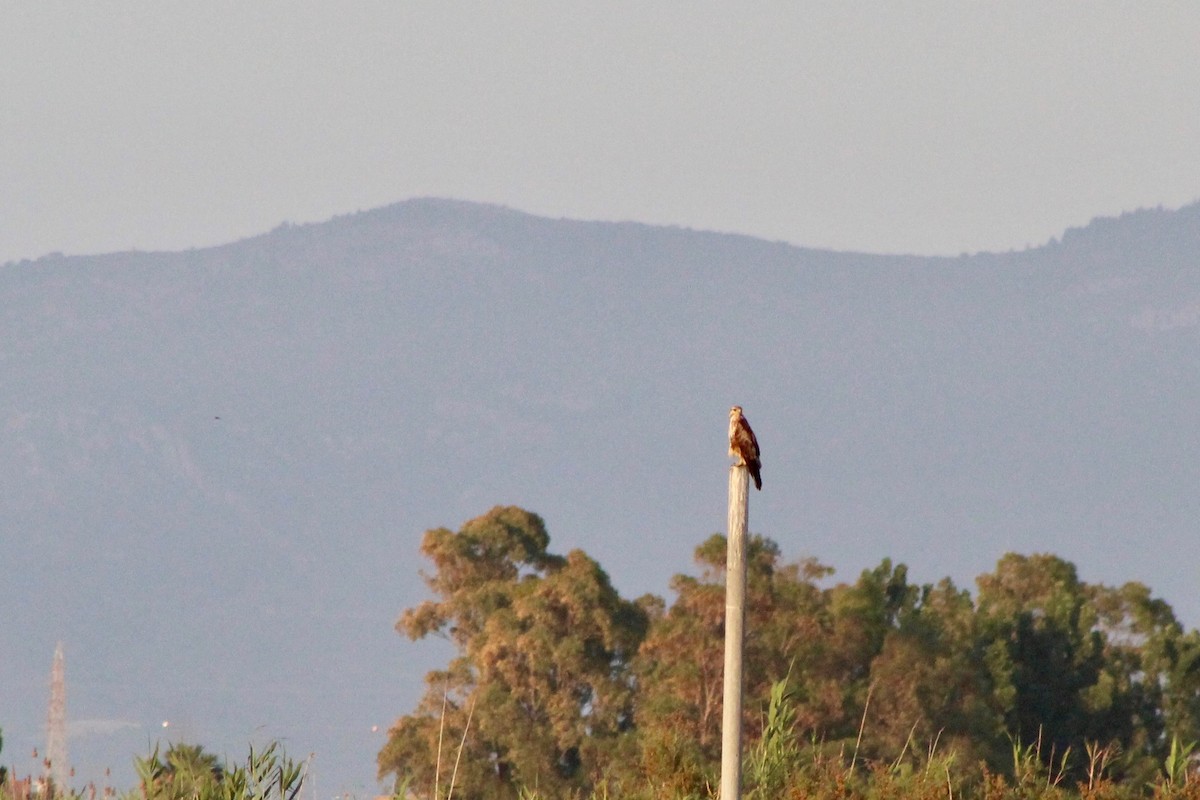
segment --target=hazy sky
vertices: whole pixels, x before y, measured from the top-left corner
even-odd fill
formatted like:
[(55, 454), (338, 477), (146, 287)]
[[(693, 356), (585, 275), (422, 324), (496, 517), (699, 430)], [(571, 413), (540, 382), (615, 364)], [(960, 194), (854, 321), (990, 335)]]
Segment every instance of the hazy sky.
[(1179, 206), (1200, 198), (1200, 3), (1029, 2), (627, 3), (44, 2), (0, 0), (0, 262), (45, 254), (201, 246), (426, 194), (486, 201), (553, 216), (635, 220), (743, 232), (805, 245), (887, 252), (953, 253), (1039, 244), (1069, 226), (1143, 206)]

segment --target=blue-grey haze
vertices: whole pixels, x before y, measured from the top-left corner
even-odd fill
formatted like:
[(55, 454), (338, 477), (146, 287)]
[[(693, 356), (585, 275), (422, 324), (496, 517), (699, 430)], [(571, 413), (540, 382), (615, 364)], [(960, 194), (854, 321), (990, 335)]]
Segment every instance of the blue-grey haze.
[(751, 497), (750, 529), (776, 539), (789, 557), (817, 556), (848, 581), (886, 556), (909, 564), (918, 581), (950, 576), (966, 587), (1007, 551), (1056, 553), (1078, 564), (1085, 581), (1148, 583), (1191, 627), (1200, 622), (1200, 541), (1194, 528), (1200, 515), (1200, 205), (1101, 219), (1034, 250), (955, 258), (864, 256), (676, 228), (545, 219), (493, 206), (420, 199), (208, 249), (44, 258), (0, 267), (0, 565), (0, 716), (7, 762), (23, 775), (41, 738), (53, 644), (66, 643), (70, 718), (81, 721), (70, 744), (81, 779), (99, 779), (106, 764), (129, 786), (129, 757), (157, 738), (185, 737), (234, 756), (250, 741), (278, 735), (296, 757), (314, 752), (318, 795), (374, 792), (373, 759), (393, 718), (412, 709), (426, 670), (448, 656), (444, 644), (408, 644), (391, 628), (401, 609), (424, 598), (418, 543), (425, 528), (457, 525), (499, 503), (520, 504), (545, 516), (557, 552), (580, 546), (598, 559), (624, 594), (666, 593), (669, 576), (689, 569), (692, 547), (724, 524), (726, 409), (741, 403), (762, 442), (764, 489)]

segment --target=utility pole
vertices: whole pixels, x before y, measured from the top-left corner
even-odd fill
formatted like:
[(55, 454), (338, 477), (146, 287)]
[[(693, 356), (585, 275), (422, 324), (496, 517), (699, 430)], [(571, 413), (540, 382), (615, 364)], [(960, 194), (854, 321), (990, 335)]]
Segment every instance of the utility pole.
[(740, 800), (742, 770), (741, 755), (743, 691), (743, 664), (746, 586), (746, 547), (748, 512), (748, 491), (749, 473), (745, 463), (730, 467), (726, 583), (726, 600), (721, 771), (720, 800)]
[(56, 647), (52, 664), (50, 701), (48, 715), (46, 755), (45, 765), (54, 793), (64, 795), (69, 793), (68, 783), (69, 773), (66, 739), (66, 704), (65, 671), (63, 648), (61, 640)]

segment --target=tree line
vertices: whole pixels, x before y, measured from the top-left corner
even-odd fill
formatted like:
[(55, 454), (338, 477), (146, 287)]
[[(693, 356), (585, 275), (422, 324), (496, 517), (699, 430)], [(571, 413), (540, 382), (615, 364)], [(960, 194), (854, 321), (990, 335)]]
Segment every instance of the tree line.
[[(748, 797), (871, 796), (922, 796), (1024, 797), (1023, 782), (1072, 796), (1121, 797), (1183, 789), (1200, 798), (1190, 747), (1200, 738), (1200, 632), (1183, 629), (1169, 605), (1138, 582), (1112, 587), (1081, 581), (1073, 564), (1052, 555), (1004, 555), (993, 572), (979, 576), (974, 595), (946, 578), (935, 584), (913, 584), (904, 565), (885, 559), (850, 582), (833, 583), (832, 570), (813, 559), (786, 561), (773, 540), (753, 535), (747, 549), (745, 716)], [(564, 797), (709, 797), (718, 783), (722, 691), (725, 537), (715, 534), (695, 548), (696, 574), (678, 574), (671, 583), (674, 599), (621, 597), (600, 565), (581, 550), (555, 555), (542, 518), (519, 507), (498, 507), (454, 530), (427, 530), (420, 547), (434, 568), (424, 576), (434, 598), (405, 611), (395, 627), (411, 639), (442, 636), (456, 647), (450, 663), (426, 676), (427, 689), (416, 710), (397, 719), (378, 758), (379, 773), (410, 796), (471, 798)]]

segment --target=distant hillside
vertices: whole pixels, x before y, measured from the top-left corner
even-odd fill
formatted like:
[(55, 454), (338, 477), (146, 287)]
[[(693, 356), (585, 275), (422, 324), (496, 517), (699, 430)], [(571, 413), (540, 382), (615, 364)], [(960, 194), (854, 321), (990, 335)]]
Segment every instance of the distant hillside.
[(249, 738), (278, 734), (298, 757), (315, 750), (318, 791), (371, 791), (375, 756), (390, 720), (413, 705), (425, 669), (443, 655), (407, 644), (391, 628), (400, 610), (424, 597), (417, 545), (425, 528), (457, 525), (499, 503), (520, 504), (545, 516), (557, 552), (580, 546), (599, 559), (625, 594), (666, 593), (669, 575), (689, 569), (692, 547), (724, 524), (726, 409), (743, 404), (764, 448), (763, 491), (751, 497), (750, 527), (777, 540), (789, 556), (816, 555), (848, 578), (886, 556), (908, 563), (919, 581), (950, 575), (966, 586), (1006, 551), (1059, 553), (1092, 582), (1145, 581), (1195, 627), (1200, 503), (1200, 205), (1101, 219), (1037, 250), (936, 259), (834, 253), (684, 229), (543, 219), (501, 208), (438, 200), (416, 200), (199, 251), (45, 258), (0, 266), (0, 483), (0, 606), (8, 611), (0, 635), (0, 715), (6, 758), (21, 774), (45, 718), (46, 680), (56, 640), (66, 643), (70, 718), (88, 721), (70, 747), (85, 778), (110, 764), (121, 773), (150, 738), (179, 734), (236, 753)]

